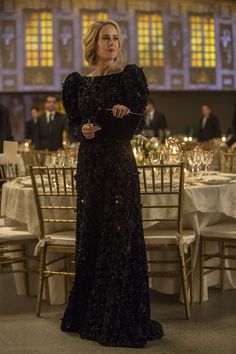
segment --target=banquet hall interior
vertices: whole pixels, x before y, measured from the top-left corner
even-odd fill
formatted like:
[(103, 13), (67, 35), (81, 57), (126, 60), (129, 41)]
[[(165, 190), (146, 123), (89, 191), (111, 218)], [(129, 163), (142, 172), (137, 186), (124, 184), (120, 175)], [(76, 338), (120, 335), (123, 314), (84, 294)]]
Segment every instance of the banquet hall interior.
[(68, 132), (68, 117), (62, 103), (63, 83), (70, 73), (77, 72), (84, 77), (93, 70), (84, 58), (83, 37), (93, 21), (115, 20), (120, 27), (122, 38), (123, 70), (130, 64), (135, 64), (142, 68), (148, 83), (149, 95), (144, 114), (145, 122), (140, 133), (132, 135), (131, 144), (139, 173), (143, 228), (147, 257), (152, 319), (162, 322), (165, 334), (160, 341), (149, 342), (143, 350), (147, 353), (198, 353), (231, 354), (236, 353), (236, 96), (236, 0), (0, 0), (0, 241), (0, 354), (39, 354), (47, 352), (51, 354), (96, 353), (112, 354), (137, 353), (138, 349), (102, 347), (94, 341), (86, 341), (75, 334), (69, 335), (60, 331), (60, 324), (73, 283), (75, 272), (76, 185), (75, 180), (79, 143)]

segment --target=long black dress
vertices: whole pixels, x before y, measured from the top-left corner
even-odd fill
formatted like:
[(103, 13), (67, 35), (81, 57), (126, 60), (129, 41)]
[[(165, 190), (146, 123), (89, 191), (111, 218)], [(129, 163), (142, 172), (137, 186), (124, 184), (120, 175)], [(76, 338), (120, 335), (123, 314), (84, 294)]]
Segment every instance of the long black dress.
[(161, 325), (157, 322), (150, 320), (150, 307), (146, 255), (141, 216), (139, 180), (137, 169), (130, 142), (118, 140), (102, 138), (100, 132), (96, 133), (96, 139), (86, 140), (81, 133), (81, 124), (87, 123), (88, 117), (93, 117), (98, 107), (109, 108), (116, 104), (124, 104), (134, 112), (143, 113), (146, 104), (148, 93), (147, 82), (142, 70), (135, 65), (127, 65), (122, 72), (104, 76), (90, 77), (82, 76), (76, 72), (69, 75), (65, 81), (62, 94), (64, 106), (69, 118), (69, 126), (70, 132), (74, 139), (81, 140), (79, 151), (78, 166), (76, 179), (78, 196), (77, 207), (76, 252), (76, 271), (75, 278), (61, 325), (62, 331), (79, 333), (81, 337), (98, 341), (101, 345), (127, 347), (143, 347), (147, 341), (161, 338), (164, 334)]

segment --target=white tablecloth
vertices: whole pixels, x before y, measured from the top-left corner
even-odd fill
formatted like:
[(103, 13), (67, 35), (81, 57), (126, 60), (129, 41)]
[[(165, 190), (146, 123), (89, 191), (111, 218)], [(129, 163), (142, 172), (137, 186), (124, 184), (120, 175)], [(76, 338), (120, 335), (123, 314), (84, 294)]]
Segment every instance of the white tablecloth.
[[(236, 219), (236, 183), (229, 183), (221, 185), (211, 185), (185, 186), (184, 215), (184, 226), (195, 230), (197, 236), (195, 246), (196, 266), (197, 261), (200, 231), (203, 227), (220, 222), (224, 217)], [(13, 223), (17, 222), (26, 224), (29, 232), (38, 235), (39, 231), (36, 209), (32, 188), (24, 186), (18, 181), (9, 182), (4, 184), (2, 194), (1, 214), (5, 217), (7, 223)], [(64, 282), (62, 277), (50, 277), (50, 289), (51, 303), (55, 304), (64, 302)], [(180, 291), (180, 285), (178, 280), (164, 279), (154, 279), (152, 282), (152, 287), (165, 293), (176, 293)], [(218, 270), (205, 278), (205, 301), (207, 298), (207, 290), (208, 286), (217, 285), (219, 282), (219, 277)], [(226, 275), (225, 284), (225, 288), (236, 288), (236, 274), (228, 271)], [(16, 285), (18, 293), (24, 293), (23, 284), (20, 280), (20, 276), (18, 273), (14, 278), (18, 280)], [(198, 293), (198, 282), (196, 279), (195, 294), (195, 299), (197, 299)], [(150, 204), (155, 203), (155, 199), (150, 199)]]

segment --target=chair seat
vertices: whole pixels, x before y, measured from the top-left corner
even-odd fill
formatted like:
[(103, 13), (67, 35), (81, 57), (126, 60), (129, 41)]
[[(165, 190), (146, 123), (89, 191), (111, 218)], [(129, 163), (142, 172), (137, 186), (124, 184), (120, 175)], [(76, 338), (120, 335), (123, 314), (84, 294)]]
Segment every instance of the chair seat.
[[(177, 234), (176, 230), (167, 229), (161, 230), (163, 229), (159, 229), (155, 228), (157, 229), (146, 229), (144, 233), (144, 237), (146, 245), (150, 245), (169, 244), (175, 244), (177, 240)], [(194, 242), (196, 236), (194, 230), (188, 230), (188, 229), (183, 231), (183, 240), (185, 244), (189, 245)]]
[(0, 229), (0, 244), (9, 244), (17, 241), (21, 242), (25, 241), (25, 242), (37, 240), (37, 237), (34, 235), (30, 233), (25, 229), (23, 227), (19, 227), (13, 228), (15, 227), (9, 227), (1, 226)]
[(34, 251), (34, 255), (37, 255), (39, 251), (40, 247), (44, 247), (46, 243), (48, 245), (67, 246), (75, 246), (76, 240), (75, 230), (65, 230), (63, 231), (48, 234), (41, 240), (40, 240), (36, 246)]
[(201, 236), (206, 237), (226, 238), (229, 238), (236, 239), (236, 223), (223, 223), (221, 224), (217, 224), (206, 227), (205, 228), (201, 230)]

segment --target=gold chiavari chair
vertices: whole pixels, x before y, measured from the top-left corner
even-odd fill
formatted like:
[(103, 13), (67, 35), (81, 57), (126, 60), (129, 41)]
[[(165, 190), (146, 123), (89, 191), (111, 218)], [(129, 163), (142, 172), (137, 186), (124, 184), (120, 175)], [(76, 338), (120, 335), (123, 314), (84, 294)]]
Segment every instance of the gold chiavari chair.
[(38, 238), (34, 235), (30, 233), (23, 227), (10, 227), (0, 226), (0, 274), (13, 273), (24, 273), (24, 277), (25, 287), (27, 295), (29, 295), (29, 287), (28, 272), (38, 272), (38, 263), (34, 263), (30, 264), (30, 261), (38, 261), (38, 257), (33, 256), (28, 249), (28, 247), (33, 247), (37, 244)]
[[(149, 275), (151, 278), (156, 277), (180, 277), (182, 284), (186, 318), (190, 319), (190, 312), (188, 291), (190, 286), (190, 299), (192, 305), (193, 299), (193, 274), (194, 270), (193, 257), (193, 247), (195, 239), (195, 232), (192, 230), (183, 230), (183, 218), (182, 214), (184, 186), (184, 163), (174, 165), (138, 166), (140, 181), (144, 230), (144, 234), (147, 252), (151, 252), (148, 256)], [(161, 252), (171, 252), (166, 259), (160, 258)], [(154, 270), (152, 266), (159, 267), (160, 270)], [(170, 254), (172, 255), (170, 260)]]
[[(224, 223), (212, 225), (205, 228), (201, 230), (200, 241), (200, 286), (199, 288), (200, 292), (199, 296), (201, 304), (203, 302), (204, 286), (204, 279), (205, 275), (218, 270), (220, 271), (220, 283), (222, 291), (224, 290), (224, 285), (225, 271), (230, 270), (236, 271), (236, 266), (229, 263), (231, 261), (236, 261), (236, 256), (235, 252), (236, 248), (236, 222), (234, 223)], [(206, 247), (211, 245), (217, 247), (217, 252), (210, 252)], [(210, 264), (208, 262), (213, 260), (218, 263), (216, 265)]]
[(236, 151), (235, 153), (231, 152), (220, 152), (220, 170), (221, 172), (230, 173), (236, 172)]
[(9, 164), (1, 164), (0, 167), (0, 200), (1, 202), (2, 186), (5, 182), (10, 181), (18, 177), (19, 176), (18, 172), (18, 168), (17, 164), (7, 163)]
[(21, 151), (21, 153), (26, 171), (28, 175), (29, 173), (29, 167), (30, 165), (35, 166), (43, 166), (45, 162), (45, 157), (48, 153), (49, 154), (48, 150), (31, 150), (29, 151)]
[[(0, 274), (11, 273), (24, 273), (25, 275), (24, 279), (26, 291), (27, 294), (29, 294), (29, 288), (28, 273), (38, 271), (38, 267), (29, 263), (33, 260), (37, 262), (37, 257), (30, 254), (29, 247), (36, 245), (37, 241), (37, 237), (29, 232), (23, 227), (10, 227), (4, 226), (3, 222), (0, 228)], [(10, 181), (18, 177), (18, 168), (16, 164), (8, 163), (10, 164), (6, 164), (0, 165), (0, 198), (1, 196), (1, 192), (2, 184), (8, 181)], [(20, 267), (16, 267), (16, 265), (21, 265)]]
[[(40, 231), (40, 240), (35, 251), (36, 255), (40, 249), (40, 272), (39, 287), (36, 310), (36, 315), (40, 317), (43, 290), (45, 281), (50, 277), (56, 275), (62, 275), (67, 279), (74, 276), (74, 271), (71, 267), (70, 259), (74, 257), (75, 247), (75, 229), (76, 215), (75, 211), (76, 199), (76, 192), (74, 176), (76, 171), (74, 167), (57, 167), (53, 168), (45, 167), (36, 167), (30, 166), (30, 171), (38, 215)], [(59, 270), (48, 269), (61, 260), (65, 265)], [(50, 253), (59, 255), (51, 261), (47, 259)], [(45, 284), (47, 286), (47, 281)]]

